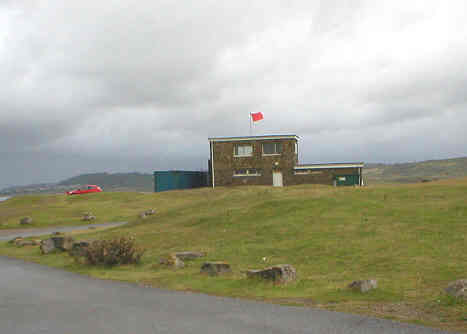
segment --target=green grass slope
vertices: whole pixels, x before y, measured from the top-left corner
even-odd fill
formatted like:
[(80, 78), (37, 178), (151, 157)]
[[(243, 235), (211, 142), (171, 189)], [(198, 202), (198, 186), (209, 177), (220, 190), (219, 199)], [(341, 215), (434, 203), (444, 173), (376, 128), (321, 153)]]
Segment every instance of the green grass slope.
[[(466, 233), (467, 229), (467, 178), (420, 184), (338, 188), (324, 186), (306, 185), (282, 188), (252, 187), (201, 189), (148, 194), (126, 193), (103, 193), (80, 197), (50, 196), (36, 196), (17, 198), (0, 204), (0, 218), (15, 221), (23, 215), (39, 212), (43, 215), (37, 226), (53, 221), (68, 222), (83, 210), (91, 211), (104, 220), (130, 220), (130, 225), (78, 237), (107, 238), (131, 234), (135, 235), (140, 245), (148, 249), (140, 265), (114, 268), (92, 267), (77, 264), (67, 255), (55, 255), (41, 256), (37, 248), (18, 248), (6, 244), (0, 245), (0, 254), (18, 257), (106, 279), (124, 280), (165, 288), (205, 292), (211, 294), (251, 298), (289, 304), (310, 305), (334, 310), (347, 311), (413, 322), (467, 332), (467, 303), (444, 296), (443, 288), (451, 281), (467, 277)], [(297, 282), (283, 286), (246, 280), (243, 271), (282, 263), (294, 265), (299, 273)], [(184, 250), (204, 251), (208, 254), (205, 259), (188, 262), (185, 268), (176, 271), (157, 264), (161, 255)], [(222, 277), (205, 277), (198, 272), (203, 260), (221, 260), (230, 262), (234, 274)], [(346, 286), (354, 279), (374, 278), (378, 280), (379, 289), (363, 295), (348, 290)], [(137, 213), (149, 208), (156, 208), (157, 214), (145, 220), (138, 219)]]

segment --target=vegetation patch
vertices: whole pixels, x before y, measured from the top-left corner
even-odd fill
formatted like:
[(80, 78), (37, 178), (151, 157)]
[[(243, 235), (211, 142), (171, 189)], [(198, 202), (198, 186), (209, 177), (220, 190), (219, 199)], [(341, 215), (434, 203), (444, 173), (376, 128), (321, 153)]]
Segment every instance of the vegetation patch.
[[(339, 188), (311, 185), (276, 188), (262, 186), (188, 190), (149, 194), (131, 193), (100, 193), (73, 199), (62, 196), (29, 196), (0, 204), (0, 220), (7, 216), (17, 223), (20, 217), (31, 216), (34, 224), (50, 221), (68, 221), (67, 217), (82, 217), (83, 212), (93, 212), (98, 219), (128, 221), (126, 226), (74, 235), (78, 239), (110, 240), (133, 235), (145, 252), (139, 263), (108, 267), (77, 263), (66, 253), (41, 256), (38, 247), (19, 247), (0, 242), (0, 254), (17, 257), (105, 279), (124, 280), (150, 286), (202, 292), (215, 295), (232, 296), (296, 305), (308, 305), (334, 310), (358, 313), (437, 327), (467, 333), (467, 306), (465, 302), (447, 297), (445, 289), (450, 282), (467, 278), (467, 254), (465, 250), (467, 230), (467, 178), (440, 181), (414, 184)], [(279, 264), (289, 264), (296, 269), (296, 280), (284, 285), (266, 281), (246, 278), (246, 271), (270, 268)], [(184, 268), (176, 269), (159, 263), (162, 255), (195, 250), (207, 255), (185, 262)], [(227, 262), (233, 272), (227, 275), (212, 276), (200, 274), (200, 269), (204, 262)], [(348, 288), (353, 281), (377, 279), (377, 287), (365, 293)], [(154, 208), (156, 213), (142, 220), (137, 216), (148, 208)], [(33, 214), (37, 204), (40, 203), (41, 217)]]

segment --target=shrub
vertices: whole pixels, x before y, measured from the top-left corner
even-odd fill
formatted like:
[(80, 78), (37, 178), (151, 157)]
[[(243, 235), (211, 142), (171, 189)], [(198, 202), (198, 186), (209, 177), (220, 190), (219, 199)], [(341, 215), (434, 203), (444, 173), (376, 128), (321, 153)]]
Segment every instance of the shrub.
[(110, 266), (124, 264), (134, 264), (139, 262), (145, 250), (136, 246), (134, 237), (120, 237), (120, 238), (109, 240), (98, 240), (91, 243), (86, 249), (84, 255), (87, 263), (93, 265), (108, 265)]

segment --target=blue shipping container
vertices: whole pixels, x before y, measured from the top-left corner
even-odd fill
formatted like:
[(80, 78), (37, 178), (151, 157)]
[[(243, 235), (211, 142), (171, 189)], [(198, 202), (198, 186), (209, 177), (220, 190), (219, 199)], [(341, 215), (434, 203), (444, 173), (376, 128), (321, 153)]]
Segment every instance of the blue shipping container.
[(179, 189), (186, 189), (207, 186), (208, 176), (208, 172), (190, 171), (155, 171), (154, 174), (154, 188), (155, 192), (159, 192), (163, 191)]

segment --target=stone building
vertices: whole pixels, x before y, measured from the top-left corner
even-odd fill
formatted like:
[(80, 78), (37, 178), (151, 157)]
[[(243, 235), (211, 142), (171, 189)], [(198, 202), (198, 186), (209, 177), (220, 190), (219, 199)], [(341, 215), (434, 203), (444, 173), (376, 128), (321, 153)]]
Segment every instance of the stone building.
[(267, 136), (225, 137), (209, 138), (210, 146), (209, 172), (211, 179), (212, 186), (255, 185), (271, 185), (278, 186), (303, 184), (307, 183), (314, 184), (343, 185), (363, 185), (362, 174), (363, 163), (298, 164), (298, 145), (299, 137), (295, 135), (269, 135)]

